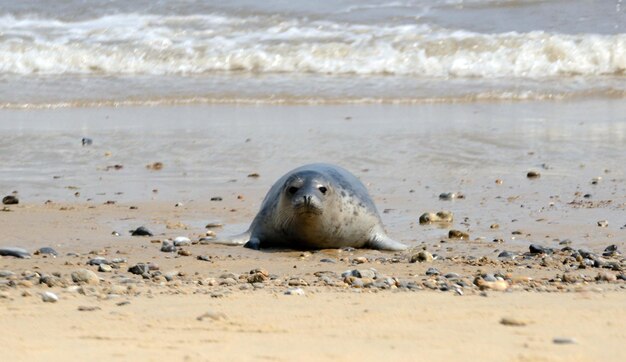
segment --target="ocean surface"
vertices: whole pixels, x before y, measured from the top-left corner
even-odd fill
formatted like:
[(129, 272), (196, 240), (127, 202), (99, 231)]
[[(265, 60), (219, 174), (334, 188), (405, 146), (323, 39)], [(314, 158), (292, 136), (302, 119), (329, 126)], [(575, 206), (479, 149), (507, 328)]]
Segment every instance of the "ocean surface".
[(117, 1), (47, 0), (16, 1), (0, 0), (0, 108), (35, 108), (88, 106), (211, 103), (259, 104), (392, 103), (419, 103), (549, 99), (606, 98), (626, 98), (626, 0), (571, 1), (567, 0), (464, 0), (382, 1), (362, 0), (280, 1), (236, 0), (232, 1), (154, 0)]

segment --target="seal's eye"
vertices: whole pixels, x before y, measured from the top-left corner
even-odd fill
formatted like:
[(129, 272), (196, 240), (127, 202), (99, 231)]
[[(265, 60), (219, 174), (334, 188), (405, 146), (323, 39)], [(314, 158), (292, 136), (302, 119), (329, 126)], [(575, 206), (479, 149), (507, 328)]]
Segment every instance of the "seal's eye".
[(327, 188), (323, 186), (321, 186), (317, 189), (323, 194), (326, 194), (327, 190)]
[(292, 195), (296, 193), (298, 190), (298, 188), (293, 186), (288, 188), (288, 192)]

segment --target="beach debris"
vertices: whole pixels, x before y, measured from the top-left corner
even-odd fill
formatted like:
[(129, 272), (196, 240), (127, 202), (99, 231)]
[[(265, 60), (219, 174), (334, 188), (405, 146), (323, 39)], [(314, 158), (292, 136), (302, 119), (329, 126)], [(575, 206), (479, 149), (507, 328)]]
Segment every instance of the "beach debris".
[(12, 205), (19, 204), (19, 201), (17, 197), (13, 195), (7, 195), (2, 199), (2, 203), (5, 205)]
[(121, 170), (124, 166), (120, 164), (117, 164), (113, 165), (109, 165), (105, 167), (105, 171), (114, 170)]
[(30, 253), (26, 250), (22, 248), (16, 247), (0, 247), (0, 256), (12, 256), (18, 258), (27, 259), (31, 257)]
[(218, 196), (213, 196), (215, 197), (211, 197), (210, 200), (211, 201), (222, 201), (223, 199), (222, 197)]
[(246, 176), (249, 178), (259, 178), (260, 176), (260, 174), (255, 172), (253, 173), (251, 173)]
[(223, 224), (218, 222), (208, 222), (210, 223), (206, 224), (205, 228), (210, 229), (215, 228), (219, 228), (223, 227)]
[(149, 231), (146, 227), (142, 226), (141, 226), (134, 230), (131, 230), (131, 235), (134, 236), (153, 236), (153, 233)]
[(83, 137), (81, 141), (83, 147), (84, 146), (88, 146), (93, 144), (93, 140), (91, 138)]
[(599, 220), (601, 221), (597, 221), (597, 226), (605, 228), (608, 227), (609, 224), (607, 220)]
[(431, 212), (427, 212), (421, 215), (419, 219), (420, 224), (443, 223), (449, 223), (453, 222), (453, 216), (452, 212), (448, 211), (440, 211), (436, 213)]
[(40, 294), (43, 302), (50, 303), (56, 303), (59, 299), (57, 295), (51, 292), (47, 291)]

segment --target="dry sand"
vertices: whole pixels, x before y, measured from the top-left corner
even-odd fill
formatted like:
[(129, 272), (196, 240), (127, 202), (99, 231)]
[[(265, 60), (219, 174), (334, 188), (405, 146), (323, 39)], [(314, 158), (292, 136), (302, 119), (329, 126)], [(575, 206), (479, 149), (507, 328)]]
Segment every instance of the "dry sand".
[[(140, 128), (143, 137), (134, 139), (123, 131), (128, 119), (154, 117), (155, 124), (165, 124), (171, 108), (160, 115), (152, 108), (4, 112), (5, 119), (23, 119), (23, 123), (1, 124), (3, 130), (17, 134), (21, 140), (71, 154), (73, 146), (55, 145), (55, 139), (77, 135), (75, 126), (89, 122), (85, 116), (110, 115), (110, 126), (90, 124), (97, 141), (120, 138), (75, 162), (56, 161), (40, 178), (29, 173), (30, 163), (5, 168), (1, 184), (6, 195), (16, 188), (21, 202), (0, 212), (1, 246), (18, 246), (33, 251), (52, 246), (60, 256), (33, 255), (31, 259), (0, 258), (0, 270), (13, 272), (0, 277), (0, 321), (6, 360), (103, 360), (368, 360), (619, 361), (625, 359), (626, 326), (624, 260), (620, 253), (601, 256), (609, 244), (625, 251), (624, 211), (626, 198), (622, 158), (624, 119), (613, 119), (614, 112), (601, 113), (589, 125), (567, 126), (582, 110), (599, 110), (603, 104), (571, 105), (540, 103), (526, 109), (518, 105), (450, 105), (390, 108), (373, 106), (349, 107), (192, 108), (183, 110), (194, 125), (183, 132), (176, 128)], [(396, 253), (367, 250), (327, 250), (308, 252), (285, 250), (258, 251), (197, 242), (206, 234), (205, 224), (216, 221), (225, 225), (212, 230), (219, 234), (237, 233), (247, 227), (272, 181), (291, 166), (310, 161), (315, 155), (351, 169), (369, 186), (391, 236), (411, 245), (410, 251)], [(419, 225), (422, 212), (452, 210), (455, 222), (442, 225)], [(160, 252), (163, 239), (187, 235), (195, 244), (181, 247), (185, 255)], [(231, 119), (239, 126), (231, 139), (225, 123), (206, 128), (199, 121), (208, 112), (213, 119)], [(72, 281), (71, 274), (80, 269), (93, 270), (101, 280), (85, 285)], [(445, 120), (464, 112), (488, 118), (488, 124)], [(2, 160), (24, 157), (28, 150), (6, 144)], [(151, 263), (154, 269), (142, 276), (131, 274), (127, 269), (139, 263)], [(88, 261), (99, 256), (112, 263), (112, 271), (102, 272)], [(341, 277), (347, 270), (367, 271), (374, 267), (374, 278)], [(128, 231), (143, 225), (155, 233), (152, 237), (131, 237)], [(197, 157), (208, 134), (224, 140), (209, 142), (212, 153)], [(465, 197), (446, 202), (438, 198), (440, 192), (461, 192)], [(162, 146), (173, 139), (184, 149), (183, 137), (192, 145), (186, 152)], [(147, 139), (156, 152), (148, 157), (135, 152)], [(272, 120), (270, 129), (249, 121), (252, 114)], [(49, 290), (59, 296), (57, 303), (44, 303), (40, 294)], [(399, 125), (386, 127), (379, 121), (384, 115), (397, 116)], [(448, 239), (450, 228), (469, 233), (469, 239)], [(555, 253), (529, 253), (529, 244), (552, 248)], [(45, 119), (56, 119), (49, 131), (33, 132)], [(202, 174), (205, 158), (214, 163), (214, 175)], [(434, 260), (411, 262), (423, 250), (434, 256)], [(536, 120), (547, 108), (555, 118), (551, 123)], [(163, 170), (146, 170), (146, 163), (164, 161)], [(45, 275), (58, 275), (51, 288), (40, 282)], [(430, 117), (419, 126), (410, 121), (417, 114)], [(119, 172), (101, 167), (118, 162), (125, 166)], [(530, 168), (543, 174), (533, 181), (525, 176)], [(505, 249), (515, 255), (515, 260), (497, 257)], [(522, 110), (526, 114), (506, 123), (506, 117)], [(295, 134), (307, 134), (300, 142), (286, 142)], [(304, 295), (285, 295), (291, 288), (300, 288)], [(134, 149), (121, 149), (130, 140), (139, 142)], [(428, 268), (437, 268), (441, 275), (427, 275)], [(319, 117), (321, 123), (313, 126), (306, 120)], [(576, 153), (577, 147), (589, 147), (588, 153)], [(113, 160), (104, 153), (105, 148), (119, 158)], [(191, 168), (183, 158), (190, 157), (196, 168)], [(599, 183), (591, 184), (594, 176), (603, 176)], [(560, 128), (569, 138), (558, 137)], [(256, 171), (261, 178), (246, 177)], [(606, 219), (608, 227), (596, 225)]]

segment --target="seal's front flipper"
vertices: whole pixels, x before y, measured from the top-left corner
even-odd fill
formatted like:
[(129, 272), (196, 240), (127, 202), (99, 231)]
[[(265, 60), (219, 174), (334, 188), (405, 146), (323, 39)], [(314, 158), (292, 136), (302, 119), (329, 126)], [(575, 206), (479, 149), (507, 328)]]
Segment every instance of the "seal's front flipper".
[(227, 245), (243, 245), (249, 242), (251, 238), (251, 233), (250, 231), (246, 231), (246, 232), (223, 239), (220, 239), (212, 240), (211, 243)]
[(255, 237), (251, 237), (249, 241), (244, 244), (245, 249), (246, 248), (249, 248), (255, 250), (260, 250), (261, 243), (259, 239)]
[(390, 238), (384, 234), (376, 234), (369, 242), (367, 246), (373, 249), (383, 250), (398, 251), (405, 250), (409, 247), (404, 244)]

